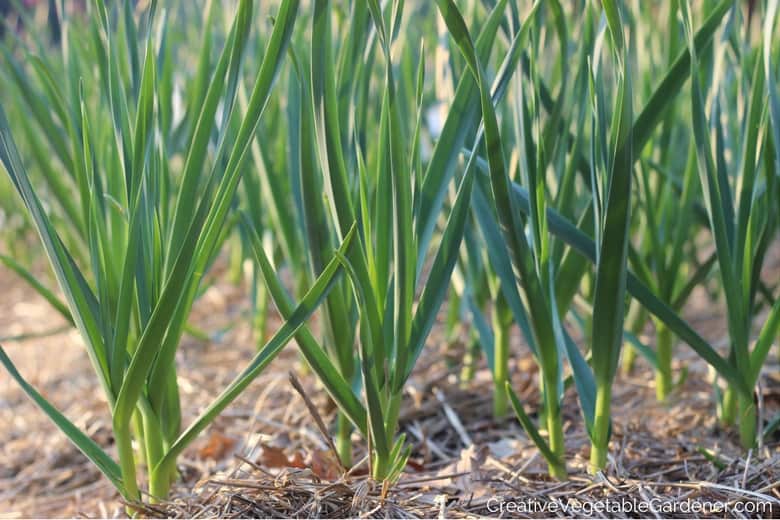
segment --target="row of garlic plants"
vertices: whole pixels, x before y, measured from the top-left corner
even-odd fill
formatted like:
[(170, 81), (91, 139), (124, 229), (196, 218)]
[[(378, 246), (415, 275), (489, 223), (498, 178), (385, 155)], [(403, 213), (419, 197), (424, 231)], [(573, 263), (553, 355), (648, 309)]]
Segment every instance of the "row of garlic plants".
[[(737, 425), (744, 448), (753, 447), (762, 434), (754, 391), (780, 324), (780, 304), (760, 272), (778, 229), (780, 115), (776, 0), (759, 3), (760, 18), (732, 0), (709, 1), (693, 14), (686, 0), (660, 6), (638, 2), (512, 2), (283, 0), (272, 6), (213, 1), (171, 5), (153, 2), (136, 13), (131, 2), (88, 4), (86, 12), (61, 11), (62, 41), (53, 46), (41, 32), (8, 32), (2, 44), (0, 158), (11, 182), (0, 186), (4, 212), (22, 223), (4, 236), (15, 244), (27, 229), (37, 231), (60, 290), (32, 275), (29, 255), (0, 255), (1, 262), (30, 283), (80, 332), (111, 411), (118, 461), (87, 437), (24, 380), (2, 349), (0, 359), (13, 377), (130, 501), (140, 499), (138, 468), (145, 468), (151, 499), (164, 498), (176, 477), (176, 456), (292, 341), (339, 409), (334, 424), (337, 449), (345, 467), (352, 463), (352, 433), (357, 432), (369, 446), (371, 476), (392, 483), (404, 469), (411, 450), (398, 429), (403, 392), (446, 299), (448, 329), (463, 321), (469, 336), (468, 363), (483, 354), (494, 378), (494, 413), (501, 419), (510, 406), (558, 479), (567, 475), (562, 409), (565, 389), (573, 385), (591, 443), (591, 468), (603, 471), (607, 462), (612, 387), (621, 355), (628, 370), (636, 353), (655, 369), (657, 399), (665, 400), (685, 376), (673, 374), (674, 348), (686, 343), (717, 373), (714, 389), (724, 425)], [(186, 427), (182, 424), (175, 359), (183, 334), (198, 330), (187, 318), (221, 252), (228, 257), (233, 277), (250, 283), (258, 352), (226, 390)], [(700, 336), (680, 315), (694, 289), (712, 287), (726, 302), (729, 342), (726, 355)], [(534, 421), (511, 388), (511, 338), (518, 329), (538, 367), (539, 417)], [(273, 307), (284, 323), (271, 332), (265, 319)], [(642, 332), (655, 329), (655, 343), (647, 344)], [(315, 311), (319, 316), (317, 331), (306, 323)]]

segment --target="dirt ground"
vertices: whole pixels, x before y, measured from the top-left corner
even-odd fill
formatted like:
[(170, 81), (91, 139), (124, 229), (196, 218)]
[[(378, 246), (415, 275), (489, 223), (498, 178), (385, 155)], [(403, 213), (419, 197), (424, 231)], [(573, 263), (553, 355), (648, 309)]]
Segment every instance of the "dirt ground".
[[(147, 509), (144, 515), (180, 517), (450, 517), (483, 516), (524, 517), (578, 516), (625, 517), (609, 507), (632, 502), (635, 517), (780, 517), (780, 438), (777, 434), (758, 449), (745, 454), (737, 445), (734, 432), (721, 429), (716, 421), (709, 370), (685, 345), (677, 345), (677, 369), (686, 366), (689, 375), (667, 404), (656, 403), (652, 373), (640, 358), (632, 375), (619, 377), (614, 390), (614, 420), (609, 470), (596, 478), (587, 474), (588, 443), (573, 391), (567, 392), (564, 401), (566, 441), (571, 479), (563, 483), (547, 479), (545, 464), (513, 417), (496, 422), (491, 415), (490, 375), (482, 363), (473, 380), (463, 385), (457, 378), (460, 343), (447, 346), (436, 328), (408, 388), (401, 424), (415, 450), (399, 485), (382, 491), (367, 480), (362, 441), (354, 436), (356, 466), (346, 474), (336, 463), (314, 419), (290, 381), (290, 371), (300, 379), (305, 392), (329, 424), (334, 409), (312, 375), (303, 366), (294, 347), (287, 348), (180, 458), (181, 481), (175, 486), (171, 502)], [(0, 518), (43, 517), (124, 517), (124, 507), (108, 482), (24, 394), (4, 371), (0, 371)], [(112, 454), (110, 418), (79, 336), (36, 295), (6, 270), (0, 270), (0, 339), (22, 374), (67, 416)], [(184, 422), (193, 418), (247, 363), (254, 351), (245, 290), (222, 281), (210, 288), (197, 304), (192, 322), (212, 334), (208, 342), (186, 336), (177, 356)], [(717, 346), (724, 347), (725, 324), (720, 310), (701, 293), (687, 311), (691, 324)], [(535, 368), (519, 338), (514, 338), (513, 384), (530, 411), (535, 405)], [(761, 400), (766, 418), (780, 411), (780, 368), (777, 349), (773, 350), (761, 381)], [(724, 509), (687, 513), (683, 506), (696, 502)], [(269, 329), (280, 325), (277, 317), (270, 318)], [(652, 345), (651, 326), (643, 338)]]

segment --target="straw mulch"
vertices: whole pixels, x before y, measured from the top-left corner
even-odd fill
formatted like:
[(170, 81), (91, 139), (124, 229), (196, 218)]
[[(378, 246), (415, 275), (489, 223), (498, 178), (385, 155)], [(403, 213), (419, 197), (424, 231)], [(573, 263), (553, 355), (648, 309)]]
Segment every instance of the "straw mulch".
[[(317, 415), (328, 425), (335, 409), (292, 349), (287, 349), (179, 460), (181, 477), (169, 503), (145, 506), (142, 516), (220, 518), (257, 517), (553, 517), (562, 516), (624, 517), (649, 517), (780, 517), (780, 438), (777, 434), (758, 450), (745, 454), (737, 445), (734, 433), (718, 427), (706, 366), (679, 345), (679, 365), (690, 373), (668, 404), (656, 404), (650, 369), (640, 360), (631, 376), (620, 376), (615, 388), (612, 458), (606, 475), (587, 475), (588, 442), (573, 390), (564, 396), (570, 481), (550, 481), (543, 461), (514, 419), (493, 420), (489, 373), (482, 365), (472, 381), (464, 385), (457, 380), (461, 343), (447, 346), (436, 331), (411, 382), (402, 414), (402, 428), (415, 451), (399, 484), (387, 490), (369, 482), (362, 443), (355, 437), (355, 464), (349, 472), (340, 467), (329, 446), (328, 432), (318, 427)], [(0, 379), (0, 518), (35, 517), (123, 517), (123, 505), (107, 482), (4, 374)], [(3, 343), (23, 374), (79, 426), (110, 451), (112, 442), (109, 417), (76, 332), (57, 330), (64, 325), (42, 301), (4, 271), (0, 275), (0, 337), (36, 332), (46, 335)], [(222, 281), (209, 290), (198, 304), (193, 322), (206, 331), (220, 331), (207, 343), (186, 337), (178, 358), (185, 423), (201, 410), (251, 357), (255, 345), (247, 324), (245, 291)], [(711, 341), (724, 336), (723, 318), (702, 296), (689, 312), (692, 323)], [(513, 383), (529, 411), (536, 411), (535, 369), (531, 359), (521, 357), (512, 365)], [(761, 387), (761, 404), (767, 418), (780, 411), (780, 373), (776, 353), (772, 353)], [(301, 383), (298, 391), (290, 381), (291, 371)], [(514, 353), (527, 351), (515, 338)], [(270, 330), (279, 325), (278, 319), (271, 319)], [(652, 343), (652, 328), (645, 339)]]

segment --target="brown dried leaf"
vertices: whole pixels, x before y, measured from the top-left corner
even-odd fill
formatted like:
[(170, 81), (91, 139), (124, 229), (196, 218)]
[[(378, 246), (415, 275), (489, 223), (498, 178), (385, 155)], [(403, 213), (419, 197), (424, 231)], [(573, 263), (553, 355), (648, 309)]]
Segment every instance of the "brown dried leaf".
[(262, 465), (268, 468), (285, 468), (291, 466), (287, 456), (282, 448), (263, 444), (262, 447), (262, 452), (259, 458), (258, 462)]
[(337, 479), (342, 474), (342, 468), (340, 462), (336, 459), (334, 454), (329, 450), (315, 450), (311, 452), (310, 459), (312, 472), (318, 477), (323, 480), (330, 481)]
[(218, 460), (222, 459), (232, 451), (236, 443), (236, 439), (222, 434), (218, 432), (213, 432), (206, 443), (198, 452), (200, 458), (205, 459)]
[(281, 448), (265, 444), (262, 444), (262, 453), (258, 459), (258, 463), (268, 468), (295, 468), (304, 469), (307, 467), (303, 460), (302, 456), (299, 452), (295, 452), (291, 460)]
[(289, 466), (295, 468), (304, 469), (307, 467), (305, 463), (302, 455), (300, 451), (296, 451), (293, 456), (292, 460), (289, 461)]

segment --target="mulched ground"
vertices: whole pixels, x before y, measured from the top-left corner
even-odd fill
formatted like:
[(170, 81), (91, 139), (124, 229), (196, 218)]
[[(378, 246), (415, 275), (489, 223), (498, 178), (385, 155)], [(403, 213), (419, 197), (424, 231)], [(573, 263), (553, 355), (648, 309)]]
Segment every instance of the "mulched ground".
[[(181, 482), (174, 488), (171, 502), (146, 508), (143, 516), (222, 518), (245, 517), (553, 517), (564, 516), (623, 517), (627, 507), (633, 507), (632, 517), (780, 517), (780, 436), (748, 454), (739, 449), (734, 432), (721, 430), (715, 418), (709, 371), (684, 345), (678, 346), (678, 363), (690, 372), (683, 385), (665, 405), (656, 403), (651, 372), (640, 359), (631, 376), (620, 376), (615, 386), (613, 434), (608, 472), (594, 477), (587, 474), (588, 444), (573, 391), (566, 394), (564, 410), (570, 481), (559, 482), (547, 479), (545, 464), (514, 419), (493, 420), (489, 373), (483, 366), (466, 385), (456, 379), (460, 368), (449, 363), (463, 347), (458, 343), (447, 347), (436, 329), (410, 383), (400, 424), (415, 448), (407, 470), (396, 487), (384, 490), (367, 480), (362, 442), (355, 436), (355, 467), (345, 473), (332, 456), (325, 437), (290, 380), (291, 371), (300, 380), (303, 391), (329, 425), (334, 409), (292, 347), (286, 350), (180, 459)], [(0, 518), (39, 517), (122, 517), (125, 510), (110, 485), (3, 373), (0, 377)], [(71, 419), (111, 452), (112, 439), (108, 414), (77, 333), (62, 329), (64, 322), (7, 271), (0, 272), (0, 338), (40, 333), (40, 337), (4, 339), (2, 343), (24, 376)], [(193, 321), (204, 330), (217, 331), (207, 343), (186, 337), (177, 358), (185, 423), (204, 407), (252, 356), (255, 346), (248, 324), (245, 290), (220, 281), (199, 300)], [(688, 310), (690, 322), (716, 345), (721, 344), (725, 329), (722, 313), (701, 293)], [(534, 366), (517, 337), (514, 341), (513, 383), (530, 411), (537, 401)], [(780, 409), (780, 369), (775, 348), (761, 382), (764, 415), (772, 418)], [(269, 323), (271, 330), (280, 323), (274, 316)], [(652, 329), (644, 339), (652, 344)]]

